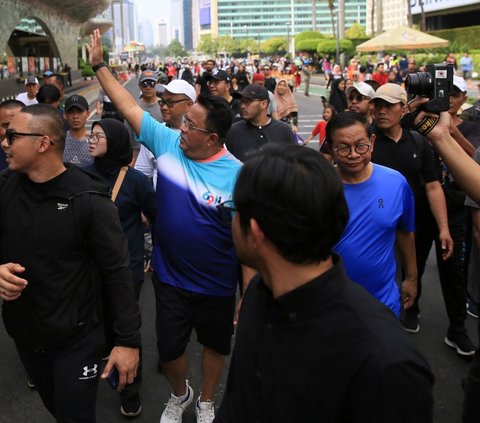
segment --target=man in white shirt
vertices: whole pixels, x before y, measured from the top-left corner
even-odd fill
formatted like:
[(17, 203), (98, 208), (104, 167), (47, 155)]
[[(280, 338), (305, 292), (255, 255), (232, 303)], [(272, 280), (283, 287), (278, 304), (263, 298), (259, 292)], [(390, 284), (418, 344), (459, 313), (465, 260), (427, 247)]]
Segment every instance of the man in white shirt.
[(32, 75), (33, 76), (28, 76), (25, 80), (26, 91), (21, 93), (16, 96), (16, 100), (23, 102), (27, 106), (39, 103), (36, 98), (39, 87), (39, 82), (36, 77)]

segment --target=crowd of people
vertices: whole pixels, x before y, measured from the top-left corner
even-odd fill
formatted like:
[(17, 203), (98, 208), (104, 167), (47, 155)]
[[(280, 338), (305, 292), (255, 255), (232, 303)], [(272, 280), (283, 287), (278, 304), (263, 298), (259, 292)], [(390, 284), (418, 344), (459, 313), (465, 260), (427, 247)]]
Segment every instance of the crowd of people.
[[(5, 327), (15, 344), (31, 386), (35, 386), (44, 404), (58, 422), (94, 423), (97, 388), (100, 376), (119, 391), (121, 415), (132, 418), (141, 414), (142, 360), (139, 299), (145, 271), (151, 271), (155, 297), (155, 322), (159, 365), (171, 388), (159, 423), (181, 423), (184, 411), (193, 403), (197, 422), (406, 422), (433, 422), (433, 373), (408, 334), (420, 331), (421, 278), (433, 242), (449, 324), (443, 342), (463, 357), (475, 356), (465, 387), (464, 422), (478, 422), (480, 356), (465, 327), (465, 318), (480, 304), (478, 274), (470, 277), (467, 309), (467, 276), (478, 267), (480, 182), (480, 148), (480, 125), (457, 115), (467, 96), (465, 79), (455, 75), (449, 111), (437, 116), (420, 110), (425, 98), (408, 101), (405, 89), (388, 75), (388, 59), (377, 65), (371, 80), (356, 78), (359, 64), (352, 60), (347, 71), (351, 84), (335, 64), (329, 75), (331, 98), (307, 143), (319, 135), (321, 152), (298, 145), (298, 108), (294, 97), (303, 73), (306, 91), (312, 70), (309, 63), (301, 70), (293, 63), (255, 63), (253, 69), (206, 60), (201, 71), (194, 69), (142, 69), (136, 75), (141, 98), (133, 98), (104, 61), (99, 30), (94, 30), (88, 47), (90, 63), (102, 88), (94, 107), (99, 118), (88, 132), (89, 101), (77, 94), (65, 97), (61, 75), (47, 75), (42, 87), (34, 76), (25, 79), (26, 93), (0, 104), (0, 132), (4, 173), (0, 177), (0, 293)], [(185, 351), (193, 330), (202, 349), (200, 387), (188, 382), (189, 365)], [(225, 395), (217, 411), (213, 402), (236, 331)], [(145, 251), (145, 232), (151, 233), (153, 251)], [(428, 117), (437, 123), (428, 132), (422, 119)], [(467, 231), (470, 212), (473, 230)]]

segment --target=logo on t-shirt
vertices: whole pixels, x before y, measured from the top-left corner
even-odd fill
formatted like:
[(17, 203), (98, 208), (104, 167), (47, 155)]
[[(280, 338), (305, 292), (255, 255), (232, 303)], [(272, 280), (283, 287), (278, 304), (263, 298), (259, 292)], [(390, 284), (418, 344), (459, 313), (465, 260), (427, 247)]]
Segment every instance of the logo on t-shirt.
[(381, 197), (379, 200), (378, 198), (378, 208), (384, 208), (384, 201)]
[(202, 199), (209, 205), (217, 205), (221, 203), (222, 201), (222, 196), (213, 194), (209, 191), (207, 191), (202, 195)]

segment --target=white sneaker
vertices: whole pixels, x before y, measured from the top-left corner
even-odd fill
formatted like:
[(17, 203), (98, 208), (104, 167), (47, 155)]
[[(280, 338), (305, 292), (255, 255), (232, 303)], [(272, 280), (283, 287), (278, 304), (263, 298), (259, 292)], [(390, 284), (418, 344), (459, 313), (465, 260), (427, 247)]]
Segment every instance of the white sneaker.
[(180, 398), (176, 397), (171, 393), (168, 403), (165, 403), (166, 407), (161, 416), (160, 423), (182, 423), (182, 415), (185, 410), (190, 404), (192, 402), (194, 393), (193, 390), (188, 383), (188, 381), (186, 381), (188, 396), (183, 402)]
[(213, 423), (215, 416), (214, 408), (214, 404), (212, 401), (208, 401), (202, 402), (199, 397), (196, 402), (195, 411), (196, 419), (197, 423)]

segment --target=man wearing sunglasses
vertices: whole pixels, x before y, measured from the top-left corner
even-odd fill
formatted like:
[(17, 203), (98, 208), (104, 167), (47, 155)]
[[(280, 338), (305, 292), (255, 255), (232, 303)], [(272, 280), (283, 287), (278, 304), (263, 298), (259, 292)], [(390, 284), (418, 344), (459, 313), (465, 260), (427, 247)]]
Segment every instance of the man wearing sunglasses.
[(334, 251), (342, 257), (349, 277), (366, 288), (370, 293), (388, 307), (400, 318), (401, 305), (400, 294), (396, 282), (395, 242), (397, 242), (405, 271), (405, 278), (402, 285), (402, 304), (405, 309), (411, 307), (416, 295), (417, 273), (416, 266), (414, 232), (414, 208), (413, 195), (404, 177), (399, 172), (370, 162), (376, 136), (371, 134), (370, 126), (364, 116), (354, 112), (343, 112), (333, 117), (327, 125), (327, 134), (326, 141), (344, 185), (344, 191), (350, 214), (348, 224), (339, 242), (333, 247)]
[[(157, 74), (151, 70), (144, 70), (139, 77), (139, 88), (141, 92), (141, 95), (137, 102), (141, 109), (148, 112), (155, 119), (159, 122), (163, 121), (162, 115), (158, 101), (156, 89), (158, 78)], [(136, 139), (135, 132), (127, 121), (125, 124), (129, 131), (131, 144), (133, 149), (133, 162), (135, 163), (139, 153), (140, 145)]]
[[(6, 100), (0, 104), (0, 140), (4, 139), (6, 135), (6, 129), (8, 129), (10, 122), (13, 118), (15, 114), (25, 107), (25, 106), (21, 101), (17, 100)], [(6, 168), (7, 166), (5, 153), (4, 153), (3, 149), (0, 149), (0, 171)]]
[[(77, 167), (63, 163), (65, 136), (62, 119), (57, 110), (48, 105), (39, 104), (25, 107), (13, 117), (1, 145), (6, 155), (9, 172), (0, 178), (0, 231), (2, 235), (0, 246), (0, 297), (3, 301), (3, 320), (7, 331), (14, 340), (21, 360), (45, 405), (58, 422), (95, 422), (96, 394), (100, 377), (105, 379), (115, 367), (119, 372), (119, 391), (128, 383), (132, 383), (138, 367), (140, 336), (140, 313), (134, 294), (130, 271), (127, 241), (120, 223), (117, 210), (110, 198), (110, 190), (101, 179), (87, 174)], [(103, 373), (100, 368), (104, 342), (102, 311), (102, 295), (113, 309), (115, 345)]]
[(161, 418), (160, 423), (181, 423), (184, 410), (194, 401), (194, 391), (187, 381), (188, 363), (185, 352), (191, 332), (195, 329), (199, 343), (203, 345), (201, 392), (195, 403), (196, 422), (211, 423), (214, 418), (213, 398), (224, 367), (225, 358), (230, 352), (237, 282), (237, 264), (230, 226), (223, 223), (216, 205), (231, 199), (237, 175), (242, 164), (224, 148), (224, 142), (233, 118), (224, 98), (200, 96), (187, 110), (179, 132), (159, 123), (141, 109), (130, 94), (113, 77), (104, 63), (100, 32), (94, 30), (89, 47), (90, 62), (104, 91), (130, 124), (142, 143), (152, 152), (157, 161), (157, 211), (152, 259), (152, 279), (155, 287), (157, 343), (163, 371), (172, 388), (172, 392)]
[(364, 116), (370, 124), (373, 122), (372, 110), (373, 106), (368, 101), (374, 96), (375, 92), (371, 86), (363, 82), (359, 82), (351, 86), (347, 87), (346, 92), (348, 106), (348, 110), (358, 113)]

